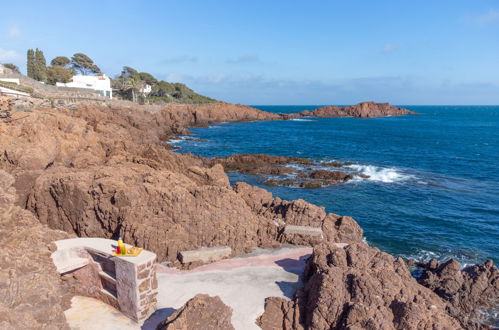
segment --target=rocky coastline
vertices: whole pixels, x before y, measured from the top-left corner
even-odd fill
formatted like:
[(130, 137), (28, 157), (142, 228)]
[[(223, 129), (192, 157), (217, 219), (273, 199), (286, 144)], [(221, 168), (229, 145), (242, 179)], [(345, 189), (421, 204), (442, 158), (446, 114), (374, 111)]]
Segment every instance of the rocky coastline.
[[(352, 179), (350, 174), (333, 170), (310, 170), (298, 172), (286, 164), (315, 165), (308, 159), (257, 155), (238, 155), (222, 158), (208, 159), (192, 155), (181, 155), (170, 151), (166, 142), (176, 135), (188, 133), (188, 127), (220, 122), (280, 120), (309, 116), (322, 117), (354, 117), (363, 118), (410, 114), (409, 110), (368, 102), (346, 108), (328, 107), (292, 115), (282, 115), (264, 112), (250, 107), (221, 103), (204, 105), (169, 105), (161, 108), (144, 106), (131, 107), (79, 103), (58, 108), (38, 107), (29, 112), (11, 110), (9, 118), (0, 120), (0, 204), (2, 244), (8, 253), (1, 257), (0, 298), (0, 326), (10, 328), (64, 328), (64, 303), (70, 293), (55, 271), (50, 259), (50, 242), (63, 236), (118, 238), (155, 252), (160, 262), (168, 262), (177, 268), (192, 268), (199, 264), (182, 264), (178, 259), (179, 251), (221, 245), (231, 247), (232, 257), (251, 252), (254, 247), (278, 247), (285, 243), (311, 246), (315, 249), (305, 272), (306, 285), (291, 301), (268, 297), (265, 312), (257, 322), (264, 329), (399, 328), (477, 329), (484, 328), (475, 312), (496, 303), (499, 293), (498, 269), (490, 262), (462, 270), (454, 263), (420, 265), (425, 273), (417, 281), (410, 273), (410, 264), (363, 243), (361, 227), (350, 217), (325, 212), (324, 208), (301, 200), (287, 201), (273, 196), (270, 192), (241, 182), (231, 187), (225, 171), (262, 175), (295, 174), (292, 184), (334, 184)], [(211, 297), (196, 297), (170, 319), (162, 323), (162, 328), (182, 328), (183, 324), (195, 324), (196, 318), (217, 313), (222, 319), (212, 324), (225, 324), (230, 314), (221, 301), (210, 306)], [(310, 226), (322, 229), (322, 238), (299, 235), (286, 235), (285, 225)], [(45, 293), (36, 300), (32, 300), (33, 278), (29, 276), (12, 276), (25, 271), (33, 272), (39, 279), (35, 282)], [(37, 260), (30, 259), (28, 246), (36, 242), (43, 245)], [(339, 167), (337, 162), (324, 166)]]

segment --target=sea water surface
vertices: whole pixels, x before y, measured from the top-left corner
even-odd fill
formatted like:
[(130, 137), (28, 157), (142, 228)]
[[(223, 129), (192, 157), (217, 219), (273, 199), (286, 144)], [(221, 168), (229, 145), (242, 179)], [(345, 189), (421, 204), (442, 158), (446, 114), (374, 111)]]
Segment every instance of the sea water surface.
[[(420, 114), (407, 116), (367, 119), (343, 118), (305, 118), (286, 121), (277, 121), (217, 124), (207, 128), (195, 128), (191, 130), (205, 142), (180, 139), (171, 141), (183, 153), (189, 152), (206, 157), (230, 155), (236, 153), (260, 153), (273, 155), (306, 157), (320, 161), (341, 161), (349, 164), (338, 170), (369, 175), (369, 179), (356, 179), (346, 183), (316, 189), (281, 187), (268, 187), (261, 184), (265, 177), (229, 173), (232, 182), (243, 181), (265, 188), (281, 198), (290, 200), (301, 198), (309, 202), (326, 207), (326, 211), (354, 217), (364, 229), (364, 236), (370, 244), (394, 255), (420, 259), (436, 258), (442, 260), (454, 257), (464, 264), (482, 262), (489, 258), (499, 262), (499, 106), (404, 106)], [(254, 106), (262, 110), (280, 113), (298, 112), (305, 109), (312, 110), (318, 106)]]

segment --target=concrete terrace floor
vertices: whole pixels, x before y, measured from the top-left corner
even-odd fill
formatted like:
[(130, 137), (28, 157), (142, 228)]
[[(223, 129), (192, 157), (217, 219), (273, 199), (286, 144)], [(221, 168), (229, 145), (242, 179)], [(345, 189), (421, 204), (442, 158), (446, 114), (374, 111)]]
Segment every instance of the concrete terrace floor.
[(312, 248), (291, 246), (275, 249), (256, 249), (253, 253), (236, 258), (228, 259), (206, 265), (187, 271), (157, 265), (158, 291), (158, 310), (142, 325), (138, 325), (110, 306), (96, 299), (83, 297), (73, 297), (71, 308), (64, 312), (71, 328), (80, 330), (95, 329), (155, 329), (158, 323), (170, 315), (198, 293), (202, 293), (220, 297), (224, 303), (233, 309), (232, 323), (236, 329), (260, 329), (255, 323), (256, 319), (263, 313), (265, 298), (273, 296), (291, 299), (294, 293), (302, 284), (300, 278), (305, 266), (305, 261), (312, 252)]

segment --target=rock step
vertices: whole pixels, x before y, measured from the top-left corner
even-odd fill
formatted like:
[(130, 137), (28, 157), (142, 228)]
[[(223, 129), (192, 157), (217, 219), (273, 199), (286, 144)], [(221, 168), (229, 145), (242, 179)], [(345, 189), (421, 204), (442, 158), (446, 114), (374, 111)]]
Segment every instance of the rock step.
[(216, 261), (222, 259), (231, 255), (232, 251), (231, 247), (225, 246), (219, 246), (215, 247), (203, 247), (199, 249), (195, 250), (183, 251), (179, 253), (179, 258), (182, 263), (187, 263), (199, 261), (204, 262), (211, 262)]
[(317, 227), (305, 226), (289, 225), (285, 225), (283, 233), (286, 235), (291, 234), (295, 234), (309, 236), (318, 236), (323, 237), (323, 233), (321, 228)]

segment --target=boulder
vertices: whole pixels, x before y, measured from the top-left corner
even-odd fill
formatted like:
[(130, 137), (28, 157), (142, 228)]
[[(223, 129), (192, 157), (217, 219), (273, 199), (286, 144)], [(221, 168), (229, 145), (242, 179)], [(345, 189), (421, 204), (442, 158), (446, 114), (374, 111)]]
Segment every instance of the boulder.
[(198, 294), (193, 298), (186, 302), (186, 304), (157, 326), (157, 330), (215, 330), (230, 330), (234, 328), (231, 322), (232, 313), (232, 309), (223, 303), (223, 302), (218, 296), (212, 297), (205, 294)]

